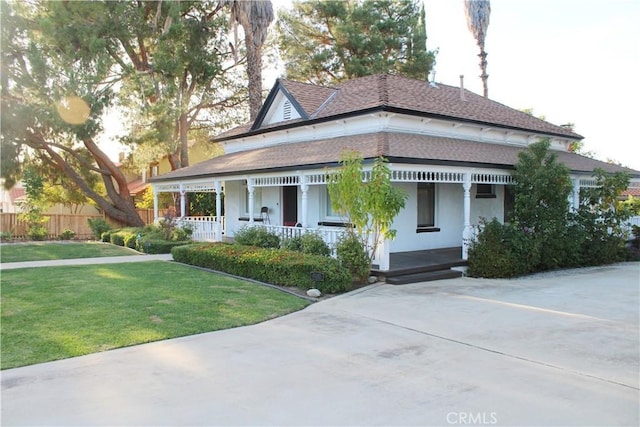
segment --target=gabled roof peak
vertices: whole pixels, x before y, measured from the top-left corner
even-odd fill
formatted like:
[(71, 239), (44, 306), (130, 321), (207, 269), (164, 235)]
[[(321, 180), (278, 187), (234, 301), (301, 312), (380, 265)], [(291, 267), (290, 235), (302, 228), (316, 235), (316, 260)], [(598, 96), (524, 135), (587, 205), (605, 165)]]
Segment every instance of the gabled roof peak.
[[(285, 125), (298, 126), (312, 122), (359, 114), (378, 109), (382, 109), (400, 112), (404, 114), (432, 117), (447, 120), (469, 122), (479, 124), (577, 139), (583, 137), (569, 129), (550, 123), (477, 94), (467, 89), (439, 83), (434, 87), (431, 81), (414, 79), (392, 74), (378, 74), (353, 79), (331, 86), (323, 86), (305, 82), (300, 82), (279, 78), (271, 90), (259, 115), (250, 127), (245, 125), (220, 135), (216, 140), (223, 140), (245, 134), (268, 131)], [(279, 94), (286, 95), (301, 116), (296, 120), (285, 121), (278, 123), (264, 123), (264, 119), (273, 106), (274, 101)]]

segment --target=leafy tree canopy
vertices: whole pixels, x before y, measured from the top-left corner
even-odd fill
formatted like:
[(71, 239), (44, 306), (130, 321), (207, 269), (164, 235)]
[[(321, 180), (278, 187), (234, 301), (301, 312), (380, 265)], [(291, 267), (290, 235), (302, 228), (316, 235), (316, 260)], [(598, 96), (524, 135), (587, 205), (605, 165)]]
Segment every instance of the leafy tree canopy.
[[(19, 180), (22, 167), (29, 158), (44, 172), (63, 175), (110, 216), (126, 224), (141, 225), (127, 187), (126, 177), (98, 146), (94, 139), (102, 130), (105, 107), (116, 105), (128, 111), (132, 130), (128, 143), (159, 146), (176, 168), (188, 165), (188, 143), (191, 130), (215, 124), (213, 112), (218, 111), (223, 118), (242, 109), (226, 108), (242, 102), (246, 88), (236, 74), (237, 63), (231, 60), (231, 48), (226, 37), (228, 12), (221, 3), (212, 1), (159, 2), (147, 1), (66, 2), (36, 0), (28, 2), (2, 2), (2, 172), (8, 186)], [(98, 192), (92, 175), (99, 176), (105, 193)]]
[(346, 150), (342, 155), (340, 168), (336, 172), (328, 174), (328, 189), (333, 209), (347, 220), (354, 228), (349, 229), (367, 250), (370, 265), (381, 239), (394, 239), (397, 231), (392, 228), (393, 220), (404, 207), (408, 196), (400, 189), (391, 184), (391, 173), (385, 159), (381, 157), (375, 159), (370, 171), (365, 173), (362, 158), (359, 152)]
[(292, 10), (280, 10), (277, 25), (280, 51), (286, 66), (287, 78), (321, 84), (327, 84), (364, 76), (382, 73), (401, 74), (412, 78), (426, 79), (435, 61), (435, 53), (426, 49), (425, 13), (416, 0), (371, 0), (331, 1), (314, 0), (305, 2), (295, 1)]

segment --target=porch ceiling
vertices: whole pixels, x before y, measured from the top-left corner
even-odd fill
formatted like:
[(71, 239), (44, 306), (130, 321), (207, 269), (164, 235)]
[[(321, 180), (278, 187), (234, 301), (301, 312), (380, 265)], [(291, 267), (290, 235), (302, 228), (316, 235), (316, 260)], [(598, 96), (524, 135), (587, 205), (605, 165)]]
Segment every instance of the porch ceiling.
[[(284, 170), (296, 170), (335, 165), (340, 161), (342, 151), (346, 149), (358, 151), (364, 159), (368, 159), (383, 156), (394, 162), (401, 163), (482, 167), (511, 169), (518, 161), (518, 153), (526, 149), (522, 147), (413, 134), (400, 133), (379, 132), (368, 134), (331, 138), (292, 144), (284, 144), (223, 155), (198, 164), (150, 179), (151, 182), (159, 183), (182, 180)], [(573, 153), (557, 151), (558, 160), (568, 166), (575, 173), (590, 173), (596, 168), (601, 168), (609, 172), (626, 171), (636, 178), (640, 178), (640, 172), (630, 169), (596, 160)]]

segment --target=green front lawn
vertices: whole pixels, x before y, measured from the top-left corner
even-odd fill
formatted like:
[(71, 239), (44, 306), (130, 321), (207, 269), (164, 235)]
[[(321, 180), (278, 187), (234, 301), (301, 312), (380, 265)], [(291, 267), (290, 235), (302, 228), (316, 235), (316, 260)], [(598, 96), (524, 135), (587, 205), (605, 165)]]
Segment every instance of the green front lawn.
[(115, 256), (134, 255), (138, 253), (130, 249), (114, 245), (99, 242), (89, 243), (84, 243), (68, 242), (64, 243), (48, 242), (43, 242), (39, 243), (17, 244), (4, 244), (0, 245), (0, 262), (5, 263), (14, 262), (82, 258), (106, 257)]
[(4, 369), (55, 360), (154, 341), (253, 324), (304, 308), (309, 303), (300, 298), (252, 283), (168, 262), (151, 261), (138, 263), (86, 266), (54, 267), (8, 270), (2, 272), (2, 301), (1, 368)]

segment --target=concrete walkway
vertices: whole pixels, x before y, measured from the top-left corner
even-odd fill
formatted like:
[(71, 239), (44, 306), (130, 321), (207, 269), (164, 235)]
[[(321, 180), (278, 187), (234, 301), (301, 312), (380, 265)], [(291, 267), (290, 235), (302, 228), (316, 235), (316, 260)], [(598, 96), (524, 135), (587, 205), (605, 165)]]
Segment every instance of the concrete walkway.
[(132, 347), (2, 372), (2, 425), (279, 425), (398, 425), (611, 426), (640, 424), (639, 356), (640, 264), (632, 263), (511, 280), (458, 279), (400, 286), (376, 285), (311, 305), (307, 309), (260, 324)]
[(0, 270), (5, 270), (23, 268), (45, 267), (58, 266), (82, 265), (103, 264), (123, 263), (140, 262), (158, 260), (164, 260), (168, 261), (173, 259), (171, 254), (159, 254), (155, 255), (142, 254), (138, 255), (129, 255), (110, 257), (98, 257), (90, 258), (70, 259), (35, 261), (25, 262), (3, 263), (0, 264)]

